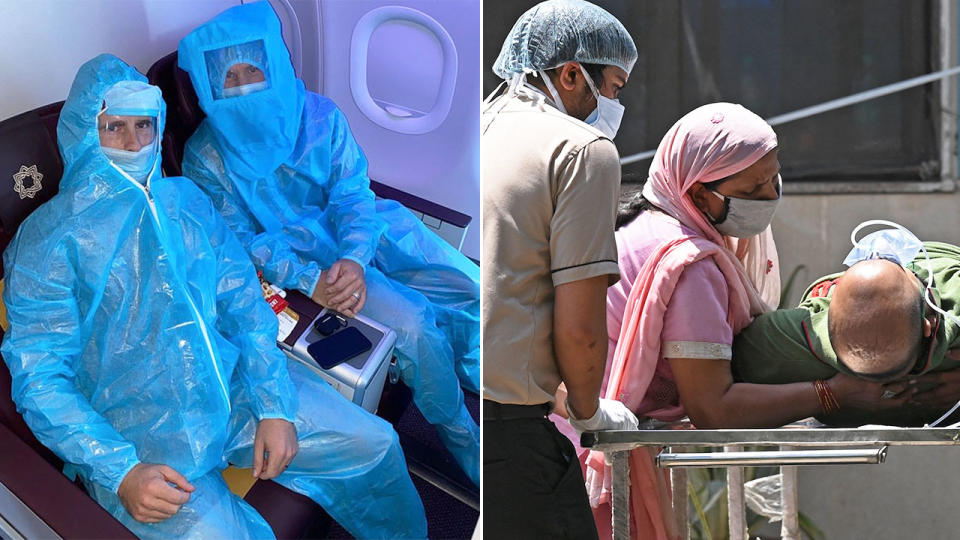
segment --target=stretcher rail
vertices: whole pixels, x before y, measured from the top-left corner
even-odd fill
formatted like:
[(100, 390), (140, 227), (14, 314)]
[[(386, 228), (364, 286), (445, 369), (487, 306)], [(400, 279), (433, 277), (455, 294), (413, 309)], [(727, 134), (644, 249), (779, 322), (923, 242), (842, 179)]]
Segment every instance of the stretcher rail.
[(584, 432), (581, 438), (581, 447), (604, 451), (622, 451), (643, 446), (714, 446), (718, 447), (732, 445), (759, 446), (846, 446), (879, 445), (899, 446), (908, 445), (924, 446), (941, 445), (960, 445), (960, 428), (891, 428), (881, 427), (855, 428), (830, 428), (798, 426), (792, 424), (783, 428), (770, 429), (714, 430), (676, 429)]
[[(689, 529), (686, 490), (686, 473), (679, 473), (688, 467), (714, 467), (728, 469), (728, 516), (731, 539), (746, 539), (743, 466), (780, 466), (783, 481), (782, 490), (783, 516), (781, 535), (787, 539), (799, 539), (796, 471), (798, 465), (851, 464), (879, 464), (884, 462), (888, 446), (960, 446), (960, 428), (904, 428), (881, 426), (867, 426), (856, 428), (828, 428), (811, 419), (775, 429), (694, 430), (688, 421), (673, 423), (645, 421), (640, 430), (586, 432), (581, 435), (581, 447), (604, 452), (612, 466), (612, 506), (613, 536), (616, 540), (629, 538), (629, 451), (641, 447), (665, 447), (656, 458), (658, 467), (671, 469), (674, 511), (680, 520), (681, 538), (689, 538)], [(716, 448), (716, 452), (677, 452), (687, 447)], [(776, 450), (757, 450), (743, 451), (743, 447), (776, 447)]]
[(740, 451), (723, 454), (712, 452), (660, 452), (656, 458), (656, 465), (661, 468), (688, 467), (714, 468), (718, 467), (739, 466), (829, 465), (840, 464), (876, 464), (884, 462), (887, 446), (879, 448), (830, 450), (768, 451)]

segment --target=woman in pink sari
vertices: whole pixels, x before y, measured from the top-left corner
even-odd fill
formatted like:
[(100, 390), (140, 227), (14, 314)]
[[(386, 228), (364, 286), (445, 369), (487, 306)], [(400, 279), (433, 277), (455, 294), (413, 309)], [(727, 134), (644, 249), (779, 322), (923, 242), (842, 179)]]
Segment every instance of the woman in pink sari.
[[(609, 352), (602, 396), (624, 402), (638, 416), (672, 421), (687, 416), (699, 428), (772, 428), (852, 403), (878, 405), (881, 386), (841, 374), (825, 382), (763, 385), (734, 382), (729, 365), (733, 337), (757, 315), (774, 308), (780, 293), (778, 257), (769, 226), (781, 192), (776, 134), (763, 119), (739, 105), (718, 102), (697, 108), (680, 119), (665, 135), (651, 164), (648, 180), (616, 234), (621, 280), (608, 290), (607, 313)], [(664, 471), (655, 469), (652, 449), (638, 449), (631, 453), (631, 537), (647, 539), (676, 538), (679, 530), (671, 511)], [(580, 455), (600, 537), (610, 537), (609, 468), (604, 466), (602, 454), (581, 449)], [(556, 422), (577, 444), (578, 439), (566, 422)]]

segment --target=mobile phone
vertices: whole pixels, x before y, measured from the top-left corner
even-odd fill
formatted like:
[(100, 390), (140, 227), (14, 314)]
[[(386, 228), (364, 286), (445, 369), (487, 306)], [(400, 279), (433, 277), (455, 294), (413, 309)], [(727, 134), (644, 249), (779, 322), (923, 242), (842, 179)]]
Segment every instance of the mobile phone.
[(311, 343), (307, 348), (308, 352), (321, 368), (330, 369), (354, 357), (369, 351), (372, 347), (372, 342), (355, 327), (347, 327), (328, 336)]

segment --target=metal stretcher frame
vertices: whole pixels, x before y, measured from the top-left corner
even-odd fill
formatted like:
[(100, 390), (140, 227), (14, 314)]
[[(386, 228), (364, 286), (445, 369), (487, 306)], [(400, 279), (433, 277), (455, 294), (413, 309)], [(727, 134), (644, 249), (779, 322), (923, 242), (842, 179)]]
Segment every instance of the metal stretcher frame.
[[(743, 466), (766, 465), (779, 466), (783, 476), (781, 537), (785, 539), (800, 539), (796, 482), (796, 465), (859, 464), (883, 464), (887, 446), (960, 446), (960, 428), (907, 428), (876, 426), (856, 428), (826, 428), (811, 419), (776, 429), (738, 429), (704, 430), (692, 429), (688, 422), (671, 424), (657, 423), (640, 426), (646, 428), (654, 425), (667, 429), (643, 429), (635, 431), (603, 431), (582, 433), (581, 447), (604, 452), (612, 466), (612, 507), (613, 536), (616, 540), (629, 539), (629, 450), (641, 447), (665, 447), (656, 458), (658, 467), (670, 469), (674, 509), (679, 519), (681, 538), (689, 538), (686, 467), (711, 467), (727, 469), (730, 533), (732, 539), (747, 539), (743, 475)], [(715, 448), (724, 452), (688, 453), (675, 451), (686, 447), (702, 447)], [(742, 446), (760, 447), (773, 446), (777, 450), (742, 452)]]

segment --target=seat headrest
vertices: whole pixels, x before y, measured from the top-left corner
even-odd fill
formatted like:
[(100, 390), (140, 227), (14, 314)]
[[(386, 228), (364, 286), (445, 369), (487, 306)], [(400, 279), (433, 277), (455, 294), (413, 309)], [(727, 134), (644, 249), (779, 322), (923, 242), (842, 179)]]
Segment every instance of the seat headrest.
[(188, 74), (178, 67), (176, 51), (155, 62), (147, 72), (147, 77), (150, 83), (160, 88), (167, 107), (168, 114), (162, 142), (162, 167), (167, 176), (181, 176), (181, 164), (185, 143), (197, 128), (205, 116), (200, 106)]
[(56, 123), (62, 103), (60, 102), (18, 115), (0, 122), (0, 252), (4, 249), (23, 220), (39, 206), (56, 194), (63, 171), (63, 166), (56, 140)]

